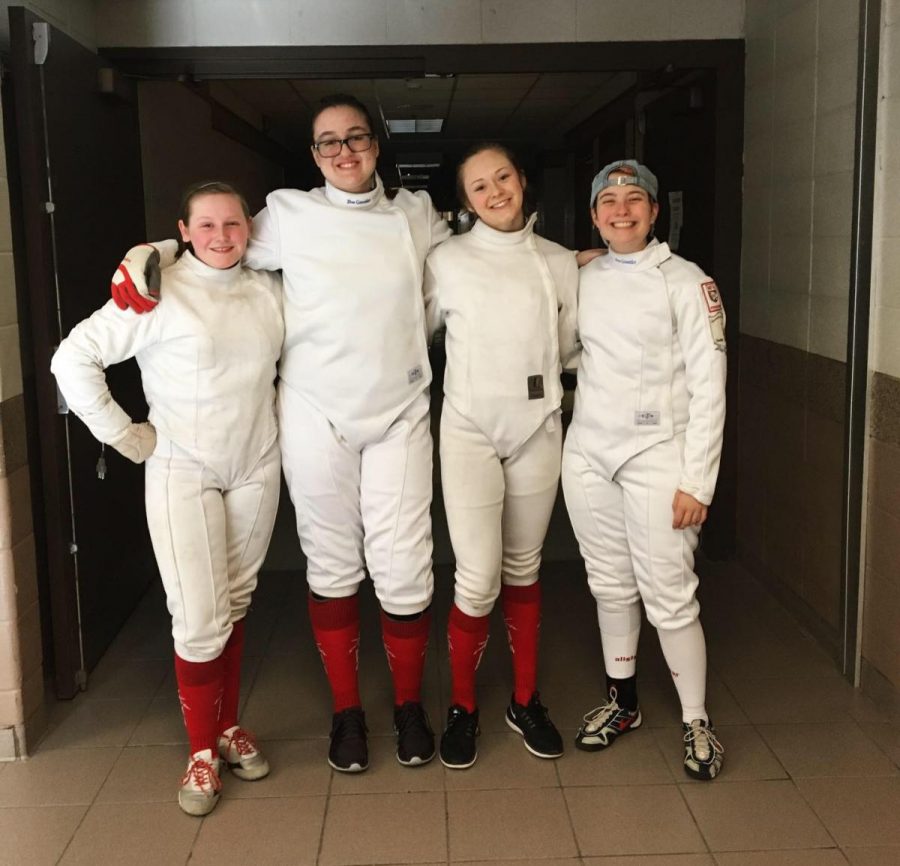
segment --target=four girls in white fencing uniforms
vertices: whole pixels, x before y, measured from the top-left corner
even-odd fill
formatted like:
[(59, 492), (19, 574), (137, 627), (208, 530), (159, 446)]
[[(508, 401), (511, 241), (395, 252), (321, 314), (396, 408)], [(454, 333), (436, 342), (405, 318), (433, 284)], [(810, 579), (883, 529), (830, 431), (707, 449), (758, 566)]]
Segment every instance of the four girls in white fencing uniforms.
[(576, 355), (575, 308), (578, 275), (574, 253), (534, 234), (535, 214), (526, 219), (524, 208), (525, 177), (512, 153), (498, 144), (476, 146), (462, 161), (457, 173), (459, 199), (477, 218), (470, 232), (452, 238), (431, 253), (426, 261), (425, 298), (429, 336), (445, 324), (447, 360), (440, 438), (443, 497), (456, 564), (455, 594), (448, 625), (452, 687), (451, 704), (440, 746), (441, 761), (450, 768), (469, 768), (477, 758), (478, 709), (475, 692), (475, 672), (487, 642), (489, 614), (500, 596), (513, 661), (514, 690), (506, 715), (507, 724), (522, 735), (527, 749), (542, 758), (560, 757), (563, 743), (536, 691), (540, 598), (539, 571), (542, 547), (558, 487), (561, 453), (561, 364)]
[[(193, 187), (185, 196), (179, 226), (186, 251), (161, 277), (165, 302), (153, 316), (136, 316), (120, 310), (112, 300), (72, 330), (54, 356), (51, 367), (70, 408), (98, 438), (137, 463), (146, 461), (146, 509), (151, 538), (172, 619), (177, 684), (192, 754), (177, 797), (183, 810), (194, 815), (208, 814), (218, 801), (223, 760), (240, 779), (260, 779), (270, 771), (251, 734), (239, 726), (237, 717), (245, 616), (272, 533), (280, 490), (280, 463), (276, 428), (274, 379), (284, 333), (280, 278), (240, 266), (251, 228), (245, 200), (231, 187), (218, 182)], [(133, 356), (138, 360), (149, 410), (149, 422), (135, 424), (108, 392), (104, 368)]]
[[(256, 219), (244, 263), (253, 268), (282, 269), (284, 281), (285, 341), (279, 369), (278, 402), (279, 436), (284, 472), (296, 511), (298, 536), (308, 561), (309, 615), (334, 698), (329, 763), (337, 770), (356, 773), (368, 767), (367, 731), (358, 682), (359, 608), (357, 590), (369, 570), (382, 611), (382, 635), (394, 683), (394, 725), (397, 732), (397, 759), (407, 767), (425, 763), (434, 757), (434, 736), (420, 697), (433, 591), (431, 522), (432, 462), (428, 388), (431, 378), (425, 335), (422, 283), (425, 256), (451, 233), (425, 192), (387, 194), (375, 170), (379, 146), (367, 108), (352, 96), (339, 95), (322, 100), (312, 119), (312, 154), (326, 181), (323, 187), (308, 192), (286, 188), (271, 193)], [(135, 249), (115, 291), (137, 307), (147, 306), (130, 284), (143, 270)]]
[(723, 438), (726, 367), (723, 306), (714, 282), (695, 265), (673, 254), (665, 243), (649, 239), (658, 211), (656, 177), (644, 166), (630, 159), (607, 165), (593, 180), (590, 203), (592, 219), (610, 252), (581, 269), (577, 328), (583, 346), (574, 411), (564, 450), (562, 478), (567, 506), (586, 566), (590, 588), (597, 605), (607, 683), (607, 700), (586, 715), (575, 743), (584, 750), (602, 750), (642, 723), (635, 678), (642, 601), (649, 621), (655, 627), (682, 705), (685, 771), (694, 778), (711, 779), (721, 771), (723, 751), (705, 709), (706, 651), (696, 595), (698, 580), (693, 568), (699, 533), (714, 492)]

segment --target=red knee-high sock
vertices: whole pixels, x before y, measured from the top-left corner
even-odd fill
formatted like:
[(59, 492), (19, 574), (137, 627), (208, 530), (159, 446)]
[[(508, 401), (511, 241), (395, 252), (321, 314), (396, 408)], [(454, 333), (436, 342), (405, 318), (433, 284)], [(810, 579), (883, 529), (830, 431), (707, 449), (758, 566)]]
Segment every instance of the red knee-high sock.
[(541, 610), (541, 599), (540, 582), (526, 586), (503, 585), (501, 595), (503, 612), (513, 663), (515, 702), (522, 704), (527, 704), (536, 688), (538, 650)]
[(315, 640), (331, 687), (335, 712), (361, 704), (358, 683), (359, 609), (358, 596), (318, 600), (310, 594), (308, 598), (308, 608)]
[(244, 646), (244, 633), (245, 619), (233, 623), (231, 634), (225, 646), (222, 656), (224, 663), (223, 681), (224, 686), (219, 719), (219, 729), (220, 733), (238, 724), (238, 711), (242, 657)]
[(398, 620), (392, 618), (382, 610), (381, 617), (383, 643), (394, 682), (395, 703), (398, 707), (407, 701), (419, 702), (421, 698), (421, 686), (425, 659), (431, 622), (431, 611), (427, 608), (418, 618), (411, 620)]
[(470, 712), (474, 711), (477, 705), (475, 687), (475, 674), (488, 641), (489, 616), (473, 617), (461, 611), (455, 604), (451, 607), (448, 625), (448, 641), (452, 683), (451, 704), (460, 705)]
[(188, 735), (191, 754), (206, 749), (211, 749), (215, 757), (217, 753), (217, 738), (219, 731), (218, 723), (223, 687), (224, 661), (222, 655), (211, 661), (198, 663), (185, 660), (175, 654), (175, 666), (179, 697), (185, 725)]

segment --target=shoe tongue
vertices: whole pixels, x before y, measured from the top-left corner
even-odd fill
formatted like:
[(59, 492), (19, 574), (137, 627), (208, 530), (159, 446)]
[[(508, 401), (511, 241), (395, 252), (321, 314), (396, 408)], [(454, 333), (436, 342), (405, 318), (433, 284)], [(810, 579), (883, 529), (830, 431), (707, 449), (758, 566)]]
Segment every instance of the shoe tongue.
[(191, 756), (193, 760), (202, 760), (211, 763), (213, 758), (213, 754), (211, 749), (207, 748), (199, 751), (195, 753)]

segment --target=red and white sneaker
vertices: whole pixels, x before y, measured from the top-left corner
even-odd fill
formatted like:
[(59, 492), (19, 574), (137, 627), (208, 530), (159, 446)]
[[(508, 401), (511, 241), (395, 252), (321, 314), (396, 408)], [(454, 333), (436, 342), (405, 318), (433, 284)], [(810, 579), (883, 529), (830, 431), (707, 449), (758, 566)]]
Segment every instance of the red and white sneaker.
[(181, 787), (178, 794), (178, 802), (181, 809), (189, 815), (202, 816), (209, 814), (215, 807), (218, 801), (222, 786), (220, 778), (220, 760), (214, 756), (211, 749), (204, 749), (190, 756), (186, 772), (181, 781)]
[(250, 781), (261, 779), (269, 774), (270, 768), (267, 760), (260, 751), (253, 735), (239, 726), (234, 726), (221, 733), (218, 739), (218, 750), (220, 758), (226, 763), (234, 775), (241, 779)]

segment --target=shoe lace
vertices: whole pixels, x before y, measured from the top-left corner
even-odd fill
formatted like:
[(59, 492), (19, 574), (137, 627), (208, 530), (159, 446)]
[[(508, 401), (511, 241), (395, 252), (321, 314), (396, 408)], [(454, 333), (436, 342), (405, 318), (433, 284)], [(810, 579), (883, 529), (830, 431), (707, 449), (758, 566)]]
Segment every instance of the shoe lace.
[(725, 750), (712, 730), (708, 727), (693, 721), (684, 735), (684, 741), (698, 759), (702, 761), (711, 761), (715, 755), (723, 755)]
[(583, 722), (588, 725), (602, 727), (618, 714), (621, 710), (614, 696), (610, 696), (610, 699), (605, 703), (589, 711), (583, 717)]
[(202, 759), (193, 759), (190, 763), (182, 779), (181, 784), (184, 785), (191, 783), (200, 791), (204, 791), (208, 788), (214, 791), (218, 791), (221, 787), (221, 781), (215, 769), (210, 762)]
[(462, 707), (456, 706), (451, 706), (449, 713), (447, 727), (448, 731), (453, 730), (460, 730), (470, 734), (474, 731), (477, 726), (476, 717), (474, 713), (470, 713)]
[(527, 724), (532, 730), (547, 727), (551, 725), (548, 709), (540, 702), (539, 692), (534, 692), (528, 704), (522, 707), (522, 710), (516, 714), (519, 718)]
[(423, 706), (419, 703), (411, 701), (406, 701), (397, 711), (395, 717), (395, 725), (398, 732), (402, 734), (407, 731), (412, 727), (419, 728), (427, 728), (428, 724)]
[(252, 755), (258, 752), (258, 748), (255, 739), (251, 733), (239, 727), (228, 737), (228, 747), (230, 751), (232, 744), (240, 757)]
[(345, 710), (338, 714), (334, 724), (332, 736), (342, 738), (355, 737), (364, 738), (368, 730), (362, 712), (358, 710)]

